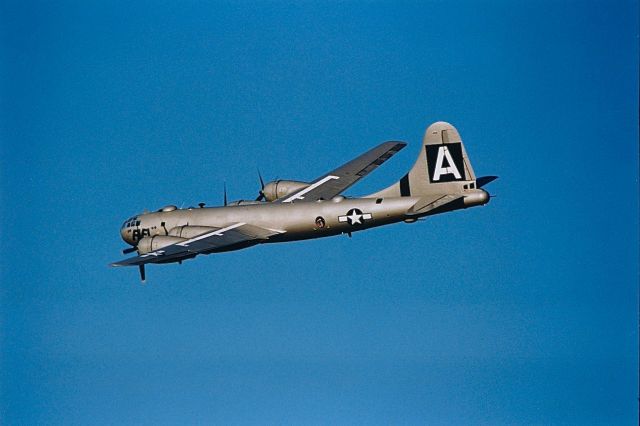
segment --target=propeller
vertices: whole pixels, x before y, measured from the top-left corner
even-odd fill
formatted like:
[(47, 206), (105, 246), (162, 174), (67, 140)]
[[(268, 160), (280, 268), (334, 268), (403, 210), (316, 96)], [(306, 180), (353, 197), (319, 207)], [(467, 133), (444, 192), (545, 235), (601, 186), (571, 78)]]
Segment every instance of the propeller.
[(133, 252), (137, 250), (137, 247), (135, 246), (133, 247), (131, 247), (123, 249), (122, 252), (124, 254), (128, 254)]
[(144, 264), (140, 264), (139, 267), (139, 269), (141, 281), (143, 284), (146, 280), (145, 266)]
[(225, 180), (223, 185), (224, 189), (223, 193), (224, 195), (223, 201), (224, 199), (224, 206), (227, 206), (228, 202), (227, 195), (226, 181)]
[(264, 192), (263, 193), (265, 186), (264, 181), (262, 177), (259, 169), (258, 168), (258, 173), (259, 179), (261, 186), (261, 190), (260, 188), (259, 194), (255, 201), (262, 201), (266, 199)]

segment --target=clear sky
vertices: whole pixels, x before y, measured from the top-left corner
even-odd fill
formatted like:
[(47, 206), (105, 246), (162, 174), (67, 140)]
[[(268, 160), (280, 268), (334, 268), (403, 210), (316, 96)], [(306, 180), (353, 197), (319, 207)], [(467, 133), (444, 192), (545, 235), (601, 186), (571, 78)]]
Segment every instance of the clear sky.
[[(0, 5), (1, 277), (0, 423), (17, 424), (638, 424), (638, 6), (636, 2), (349, 2), (288, 4), (280, 2), (8, 2)], [(396, 181), (413, 165), (426, 126), (441, 119), (459, 129), (477, 174), (501, 176), (488, 188), (497, 195), (488, 206), (433, 217), (413, 225), (397, 224), (348, 237), (265, 246), (147, 269), (148, 284), (140, 285), (136, 269), (106, 267), (122, 257), (119, 227), (128, 216), (167, 205), (220, 204), (225, 179), (232, 199), (256, 197), (258, 166), (266, 178), (312, 179), (387, 139), (407, 140), (407, 148), (352, 189), (350, 195), (367, 194)]]

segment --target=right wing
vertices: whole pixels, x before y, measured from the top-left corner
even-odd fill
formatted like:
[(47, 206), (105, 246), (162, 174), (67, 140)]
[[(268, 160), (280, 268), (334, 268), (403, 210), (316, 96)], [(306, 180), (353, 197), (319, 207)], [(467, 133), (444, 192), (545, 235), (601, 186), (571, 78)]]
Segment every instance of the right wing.
[(406, 146), (407, 143), (393, 141), (383, 143), (351, 161), (328, 173), (318, 178), (302, 189), (274, 202), (287, 203), (299, 201), (315, 201), (321, 199), (328, 200), (341, 193), (382, 164)]

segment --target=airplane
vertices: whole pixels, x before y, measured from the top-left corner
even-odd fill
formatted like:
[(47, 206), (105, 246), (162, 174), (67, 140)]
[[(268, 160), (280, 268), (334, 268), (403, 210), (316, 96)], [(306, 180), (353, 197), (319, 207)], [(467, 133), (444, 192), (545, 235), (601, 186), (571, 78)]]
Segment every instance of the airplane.
[(407, 143), (395, 141), (385, 142), (330, 172), (310, 182), (278, 180), (265, 184), (260, 175), (261, 189), (256, 200), (227, 202), (226, 187), (224, 193), (224, 206), (206, 208), (203, 202), (198, 207), (180, 208), (170, 204), (154, 212), (135, 215), (124, 221), (120, 230), (121, 238), (131, 246), (122, 252), (128, 254), (137, 251), (137, 255), (111, 264), (111, 266), (138, 266), (142, 283), (146, 281), (145, 264), (179, 263), (197, 256), (241, 249), (260, 244), (303, 240), (347, 234), (397, 222), (413, 223), (423, 217), (487, 204), (492, 196), (482, 187), (498, 178), (494, 176), (476, 177), (459, 134), (455, 127), (445, 122), (436, 122), (427, 128), (418, 158), (412, 169), (393, 185), (365, 197), (351, 198), (341, 194), (405, 147)]

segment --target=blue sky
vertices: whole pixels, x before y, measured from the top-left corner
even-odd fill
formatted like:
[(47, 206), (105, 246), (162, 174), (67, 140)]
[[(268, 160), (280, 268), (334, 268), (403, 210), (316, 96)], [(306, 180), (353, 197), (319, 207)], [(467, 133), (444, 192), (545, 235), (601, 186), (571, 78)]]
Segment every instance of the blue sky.
[[(3, 424), (495, 424), (638, 424), (638, 6), (636, 2), (443, 2), (228, 3), (156, 2), (4, 2), (0, 8), (1, 260), (0, 411)], [(489, 189), (498, 196), (487, 206), (339, 238), (266, 246), (148, 269), (148, 285), (140, 286), (136, 269), (110, 269), (105, 265), (121, 257), (118, 227), (129, 215), (167, 205), (220, 204), (225, 179), (232, 199), (256, 197), (258, 166), (266, 178), (311, 179), (387, 139), (406, 140), (410, 146), (348, 192), (365, 195), (397, 180), (412, 166), (427, 124), (447, 120), (459, 129), (477, 174), (501, 176)]]

